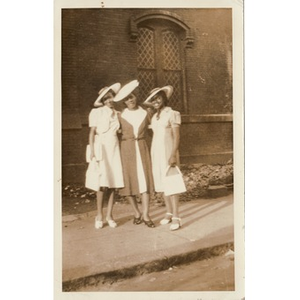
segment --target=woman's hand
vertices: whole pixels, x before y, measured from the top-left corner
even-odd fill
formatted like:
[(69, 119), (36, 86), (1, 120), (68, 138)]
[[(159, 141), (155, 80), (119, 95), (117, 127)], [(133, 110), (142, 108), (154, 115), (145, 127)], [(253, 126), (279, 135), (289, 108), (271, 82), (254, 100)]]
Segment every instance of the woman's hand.
[(90, 160), (92, 161), (95, 156), (94, 150), (91, 150), (90, 155)]
[(171, 167), (175, 167), (177, 163), (176, 155), (171, 155), (170, 159), (169, 157), (168, 163)]
[(148, 106), (146, 110), (147, 110), (148, 113), (153, 114), (154, 110), (153, 106)]
[(151, 119), (155, 112), (155, 109), (151, 106), (152, 107), (147, 107), (147, 110), (146, 108), (148, 115), (149, 119), (151, 120)]

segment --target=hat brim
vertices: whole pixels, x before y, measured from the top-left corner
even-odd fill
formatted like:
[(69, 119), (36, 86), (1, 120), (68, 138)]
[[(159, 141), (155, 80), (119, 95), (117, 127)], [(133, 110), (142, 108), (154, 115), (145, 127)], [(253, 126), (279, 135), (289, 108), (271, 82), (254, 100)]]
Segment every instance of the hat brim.
[(114, 102), (119, 102), (123, 100), (135, 90), (139, 85), (139, 84), (138, 80), (133, 80), (122, 87), (117, 94), (114, 99)]
[(112, 90), (115, 94), (117, 94), (121, 87), (121, 85), (120, 83), (116, 83), (108, 87), (106, 87), (101, 90), (100, 91), (99, 95), (95, 101), (94, 104), (95, 107), (98, 107), (103, 106), (103, 103), (101, 102), (102, 98), (106, 95), (108, 91)]
[(143, 103), (149, 105), (151, 105), (151, 101), (154, 96), (161, 91), (164, 91), (166, 95), (166, 96), (168, 100), (171, 96), (173, 92), (173, 87), (169, 85), (167, 86), (165, 86), (161, 88), (157, 89), (150, 94)]

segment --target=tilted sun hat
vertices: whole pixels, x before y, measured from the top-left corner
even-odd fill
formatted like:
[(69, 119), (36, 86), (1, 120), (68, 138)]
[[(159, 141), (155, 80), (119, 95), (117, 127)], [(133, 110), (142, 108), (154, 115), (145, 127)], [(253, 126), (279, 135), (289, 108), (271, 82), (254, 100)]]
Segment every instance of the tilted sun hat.
[(139, 84), (138, 80), (133, 80), (122, 87), (117, 94), (114, 99), (114, 102), (118, 102), (122, 100), (132, 93), (139, 85)]
[(151, 91), (150, 91), (149, 95), (144, 102), (144, 104), (151, 104), (151, 100), (155, 95), (161, 91), (164, 91), (166, 95), (166, 96), (168, 100), (171, 96), (173, 92), (173, 87), (170, 85), (165, 86), (160, 88), (155, 88)]
[(107, 92), (111, 90), (116, 94), (117, 94), (121, 87), (121, 85), (120, 83), (116, 83), (112, 85), (111, 86), (102, 88), (98, 93), (99, 95), (97, 99), (95, 100), (94, 105), (96, 107), (104, 106), (103, 105), (102, 101), (101, 103), (102, 98), (106, 95)]

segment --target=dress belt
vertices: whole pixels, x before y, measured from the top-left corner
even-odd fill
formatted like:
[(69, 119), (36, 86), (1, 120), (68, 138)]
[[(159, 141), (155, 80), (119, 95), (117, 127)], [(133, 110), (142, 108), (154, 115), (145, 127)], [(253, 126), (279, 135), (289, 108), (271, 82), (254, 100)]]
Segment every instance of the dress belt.
[(120, 140), (125, 141), (136, 141), (143, 140), (146, 138), (133, 138), (125, 139), (123, 138)]

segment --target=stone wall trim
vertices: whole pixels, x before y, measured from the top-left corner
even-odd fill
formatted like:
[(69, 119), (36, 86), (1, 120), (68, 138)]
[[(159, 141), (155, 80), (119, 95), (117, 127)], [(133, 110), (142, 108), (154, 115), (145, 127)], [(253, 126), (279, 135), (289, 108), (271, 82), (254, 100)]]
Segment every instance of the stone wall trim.
[(231, 114), (209, 114), (205, 115), (182, 115), (182, 123), (200, 123), (219, 122), (233, 122), (233, 115)]

